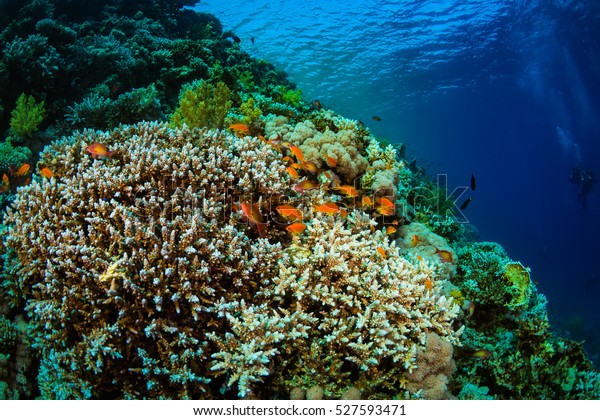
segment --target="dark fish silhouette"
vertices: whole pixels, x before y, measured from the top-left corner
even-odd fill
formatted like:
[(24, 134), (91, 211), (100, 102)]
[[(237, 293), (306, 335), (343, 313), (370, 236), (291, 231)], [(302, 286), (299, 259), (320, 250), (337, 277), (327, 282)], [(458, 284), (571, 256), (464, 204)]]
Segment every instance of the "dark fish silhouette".
[(255, 41), (254, 37), (251, 37), (251, 42), (254, 46)]
[(379, 122), (380, 121), (382, 120), (379, 116), (375, 115), (376, 116), (372, 116), (372, 119)]
[(474, 174), (472, 174), (471, 179), (471, 189), (473, 192), (476, 188), (476, 180)]
[(472, 197), (468, 197), (462, 204), (461, 203), (460, 210), (465, 210), (471, 201), (472, 199)]

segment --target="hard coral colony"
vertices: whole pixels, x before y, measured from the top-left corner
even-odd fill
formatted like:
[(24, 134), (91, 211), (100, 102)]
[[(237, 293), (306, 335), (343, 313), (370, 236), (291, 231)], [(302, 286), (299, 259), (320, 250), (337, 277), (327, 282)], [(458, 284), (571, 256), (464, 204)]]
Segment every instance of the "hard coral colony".
[[(117, 93), (129, 79), (90, 73), (98, 85), (78, 88), (88, 96), (76, 98), (67, 116), (73, 127), (102, 125), (119, 117), (130, 124), (71, 132), (47, 145), (34, 163), (7, 139), (3, 146), (15, 156), (3, 166), (2, 195), (11, 198), (0, 230), (3, 268), (0, 295), (9, 305), (0, 306), (0, 353), (17, 356), (0, 358), (0, 383), (4, 398), (345, 398), (596, 398), (600, 390), (600, 380), (578, 345), (551, 335), (543, 296), (538, 293), (526, 267), (509, 259), (498, 245), (465, 241), (462, 228), (445, 214), (437, 214), (410, 192), (429, 185), (421, 171), (411, 169), (392, 146), (383, 147), (361, 123), (340, 116), (320, 105), (306, 103), (298, 90), (272, 68), (242, 52), (232, 36), (220, 31), (218, 20), (159, 1), (139, 6), (145, 21), (123, 16), (122, 31), (140, 28), (135, 36), (97, 35), (116, 44), (124, 66), (135, 53), (127, 38), (150, 44), (160, 37), (160, 49), (141, 48), (152, 57), (147, 69), (161, 68), (156, 80), (137, 81), (148, 89)], [(35, 26), (73, 41), (83, 29), (76, 24), (47, 18)], [(45, 106), (32, 104), (19, 107), (20, 121), (32, 121), (24, 138), (35, 137)], [(170, 33), (155, 11), (170, 8), (175, 19), (194, 23), (186, 34)], [(47, 95), (48, 109), (55, 113), (66, 100)], [(82, 37), (80, 43), (93, 42), (88, 55), (98, 54), (101, 39)], [(62, 116), (54, 115), (54, 124), (52, 130), (66, 129)], [(7, 48), (11, 66), (16, 67), (13, 48)]]

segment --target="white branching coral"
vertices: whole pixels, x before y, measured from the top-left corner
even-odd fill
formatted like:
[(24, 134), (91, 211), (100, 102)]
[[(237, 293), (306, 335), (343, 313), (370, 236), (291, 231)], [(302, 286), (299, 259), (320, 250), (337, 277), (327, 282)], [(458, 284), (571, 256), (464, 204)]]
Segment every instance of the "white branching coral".
[[(336, 198), (341, 206), (345, 199), (323, 188), (298, 196), (286, 170), (282, 155), (267, 143), (253, 137), (239, 138), (225, 132), (169, 128), (159, 123), (144, 123), (104, 133), (87, 131), (53, 144), (42, 155), (42, 163), (56, 174), (52, 179), (37, 179), (21, 189), (7, 217), (6, 246), (13, 250), (7, 266), (14, 294), (27, 301), (32, 339), (41, 356), (40, 383), (44, 398), (173, 398), (268, 397), (273, 393), (317, 386), (328, 397), (337, 397), (354, 386), (365, 397), (390, 397), (403, 388), (403, 375), (414, 368), (418, 350), (424, 346), (426, 334), (435, 333), (451, 344), (458, 340), (452, 324), (459, 309), (442, 294), (440, 264), (417, 263), (402, 256), (401, 249), (380, 231), (373, 216), (355, 208), (346, 215), (326, 216), (309, 208)], [(292, 239), (271, 207), (292, 201), (305, 203), (306, 230)], [(256, 202), (268, 228), (263, 237), (243, 220), (241, 209)], [(85, 149), (95, 141), (115, 152), (110, 159), (93, 159)]]

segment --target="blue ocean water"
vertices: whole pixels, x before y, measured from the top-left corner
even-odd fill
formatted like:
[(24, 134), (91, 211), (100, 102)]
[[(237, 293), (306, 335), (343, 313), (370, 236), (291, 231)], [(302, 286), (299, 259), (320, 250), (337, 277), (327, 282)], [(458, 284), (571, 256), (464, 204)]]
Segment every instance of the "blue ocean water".
[[(407, 145), (409, 154), (433, 176), (439, 173), (448, 174), (449, 187), (467, 185), (473, 172), (479, 183), (466, 214), (479, 231), (481, 240), (500, 242), (513, 258), (532, 268), (532, 277), (549, 300), (550, 314), (554, 323), (575, 339), (586, 339), (592, 353), (600, 351), (600, 273), (598, 262), (600, 247), (600, 185), (596, 185), (589, 195), (585, 209), (577, 196), (578, 187), (568, 182), (570, 170), (576, 163), (600, 176), (600, 2), (568, 0), (471, 0), (355, 1), (281, 0), (228, 1), (204, 0), (195, 9), (214, 14), (240, 37), (242, 46), (254, 56), (265, 58), (286, 71), (302, 90), (306, 99), (315, 99), (347, 117), (363, 120), (376, 136)], [(374, 115), (381, 117), (381, 123), (370, 119)]]

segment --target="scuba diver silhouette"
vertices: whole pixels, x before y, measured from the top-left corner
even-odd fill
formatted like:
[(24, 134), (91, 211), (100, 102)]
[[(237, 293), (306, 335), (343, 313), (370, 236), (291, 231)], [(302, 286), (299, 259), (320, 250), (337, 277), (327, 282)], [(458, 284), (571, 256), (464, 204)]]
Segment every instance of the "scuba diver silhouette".
[(587, 205), (587, 196), (593, 188), (596, 181), (595, 177), (593, 173), (589, 168), (583, 169), (576, 163), (571, 170), (569, 178), (569, 182), (574, 185), (579, 185), (578, 200), (582, 202), (582, 208), (586, 209)]

